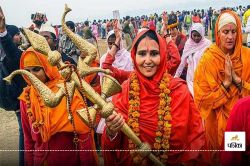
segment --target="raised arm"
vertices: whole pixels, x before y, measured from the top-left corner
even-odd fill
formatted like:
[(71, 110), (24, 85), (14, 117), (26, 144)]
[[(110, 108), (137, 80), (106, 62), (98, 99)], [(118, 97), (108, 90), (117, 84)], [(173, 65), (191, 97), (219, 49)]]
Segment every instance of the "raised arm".
[(113, 22), (113, 26), (116, 38), (115, 44), (112, 45), (111, 49), (107, 55), (105, 60), (101, 65), (102, 68), (104, 69), (108, 69), (112, 71), (114, 73), (111, 76), (118, 80), (118, 81), (121, 85), (124, 81), (128, 79), (131, 73), (131, 71), (128, 71), (120, 70), (112, 66), (112, 65), (115, 60), (114, 56), (119, 49), (120, 42), (121, 38), (121, 34), (120, 31), (117, 26), (118, 20), (114, 20)]
[(8, 33), (6, 29), (5, 18), (4, 14), (0, 6), (0, 41), (4, 50), (6, 57), (19, 66), (20, 60), (22, 53), (22, 52), (13, 41), (13, 38)]

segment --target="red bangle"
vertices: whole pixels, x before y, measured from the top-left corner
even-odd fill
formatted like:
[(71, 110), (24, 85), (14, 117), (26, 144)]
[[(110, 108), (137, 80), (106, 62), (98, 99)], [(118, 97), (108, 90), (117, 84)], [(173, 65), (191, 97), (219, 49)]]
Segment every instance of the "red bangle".
[(0, 33), (2, 33), (6, 31), (6, 27), (3, 32), (2, 30)]

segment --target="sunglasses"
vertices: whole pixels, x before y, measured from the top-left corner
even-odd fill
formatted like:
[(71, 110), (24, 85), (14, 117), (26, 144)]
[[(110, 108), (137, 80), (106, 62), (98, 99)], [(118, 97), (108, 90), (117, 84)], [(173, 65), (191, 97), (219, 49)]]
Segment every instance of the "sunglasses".
[(108, 42), (108, 45), (112, 45), (116, 43), (114, 42)]
[(43, 36), (46, 40), (52, 39), (54, 39), (48, 36)]

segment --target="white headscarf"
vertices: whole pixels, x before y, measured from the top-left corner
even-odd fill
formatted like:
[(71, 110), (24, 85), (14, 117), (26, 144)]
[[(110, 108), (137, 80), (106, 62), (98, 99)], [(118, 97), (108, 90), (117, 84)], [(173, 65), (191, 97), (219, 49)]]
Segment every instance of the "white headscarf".
[(227, 13), (223, 13), (220, 18), (218, 25), (218, 31), (224, 26), (230, 23), (233, 23), (237, 26), (236, 20), (235, 19), (231, 14)]
[[(174, 77), (180, 77), (184, 68), (186, 64), (187, 63), (188, 63), (188, 67), (187, 76), (186, 80), (188, 84), (188, 87), (192, 95), (194, 96), (193, 83), (193, 79), (195, 70), (198, 65), (199, 61), (205, 50), (207, 48), (212, 44), (211, 41), (205, 38), (205, 32), (204, 28), (201, 23), (194, 23), (191, 28), (190, 33), (190, 37), (185, 44), (183, 52), (181, 59), (181, 62), (178, 68)], [(192, 38), (191, 39), (192, 31), (197, 31), (202, 37), (202, 38), (199, 43), (194, 42)]]
[[(127, 51), (127, 50), (123, 48), (123, 42), (121, 39), (120, 44), (120, 50), (118, 50), (114, 56), (115, 56), (115, 60), (112, 65), (112, 66), (117, 68), (120, 69), (127, 71), (132, 71), (133, 69), (133, 65), (131, 57), (131, 53)], [(107, 51), (107, 53), (106, 53), (101, 57), (100, 62), (101, 67), (103, 62), (105, 61), (107, 55), (110, 50), (108, 46)], [(114, 34), (114, 31), (112, 30), (108, 33), (107, 38), (107, 47), (108, 45), (108, 40), (111, 35)], [(100, 76), (101, 78), (101, 75)]]

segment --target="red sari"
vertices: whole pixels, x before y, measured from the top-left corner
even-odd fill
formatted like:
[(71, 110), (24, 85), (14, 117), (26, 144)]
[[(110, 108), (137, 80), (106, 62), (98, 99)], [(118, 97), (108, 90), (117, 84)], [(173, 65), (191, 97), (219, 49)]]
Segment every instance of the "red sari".
[[(169, 75), (170, 80), (170, 96), (172, 99), (170, 106), (172, 108), (171, 112), (172, 120), (171, 135), (169, 139), (170, 147), (169, 151), (167, 153), (168, 157), (167, 162), (168, 165), (177, 165), (183, 163), (187, 165), (194, 165), (202, 155), (199, 151), (187, 151), (190, 150), (201, 150), (205, 144), (204, 132), (200, 115), (196, 109), (191, 95), (187, 87), (186, 82), (178, 78), (173, 78)], [(152, 80), (149, 80), (141, 74), (135, 61), (135, 47), (133, 46), (131, 54), (134, 64), (136, 73), (140, 87), (140, 115), (139, 119), (140, 139), (144, 142), (148, 142), (153, 150), (153, 144), (155, 141), (157, 124), (158, 122), (158, 112), (157, 114), (160, 99), (159, 96), (160, 91), (159, 88), (159, 83), (164, 73), (167, 69), (167, 66), (165, 41), (157, 34), (160, 48), (160, 64), (157, 69), (156, 74), (154, 75)], [(103, 156), (105, 165), (135, 165), (129, 151), (104, 151)], [(121, 113), (126, 121), (128, 120), (129, 98), (129, 89), (131, 80), (129, 79), (122, 84), (122, 93), (118, 94), (113, 98), (113, 102), (119, 113)], [(128, 138), (126, 135), (119, 131), (117, 136), (112, 142), (107, 134), (103, 134), (102, 139), (102, 150), (129, 150), (128, 143)], [(136, 37), (134, 44), (141, 36), (142, 35), (149, 30), (145, 30)], [(151, 160), (148, 164), (152, 166)], [(181, 150), (179, 151), (172, 151), (174, 150)]]

